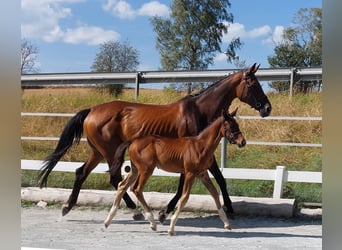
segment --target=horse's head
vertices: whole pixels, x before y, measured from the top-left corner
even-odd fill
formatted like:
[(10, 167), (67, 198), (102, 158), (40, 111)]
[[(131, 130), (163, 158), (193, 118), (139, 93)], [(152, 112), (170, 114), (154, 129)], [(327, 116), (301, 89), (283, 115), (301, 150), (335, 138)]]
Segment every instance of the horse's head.
[(242, 133), (239, 128), (239, 126), (237, 122), (234, 117), (235, 115), (236, 117), (237, 107), (233, 112), (229, 114), (226, 110), (222, 109), (222, 121), (223, 127), (222, 125), (223, 130), (223, 134), (230, 144), (237, 144), (238, 147), (242, 147), (245, 146), (246, 142), (245, 138), (243, 137)]
[(241, 81), (237, 89), (237, 94), (240, 98), (239, 99), (244, 102), (248, 104), (255, 109), (259, 111), (261, 117), (265, 117), (270, 115), (272, 108), (271, 104), (268, 99), (263, 90), (257, 78), (256, 78), (255, 74), (258, 69), (260, 65), (256, 66), (255, 64), (243, 72), (242, 76)]

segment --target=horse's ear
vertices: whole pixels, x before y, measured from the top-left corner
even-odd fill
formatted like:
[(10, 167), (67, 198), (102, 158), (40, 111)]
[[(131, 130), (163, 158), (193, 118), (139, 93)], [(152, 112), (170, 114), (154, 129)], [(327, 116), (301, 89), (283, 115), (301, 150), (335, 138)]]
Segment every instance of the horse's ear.
[(256, 64), (255, 62), (250, 68), (246, 69), (245, 74), (246, 76), (250, 76), (252, 72), (253, 73), (257, 71), (256, 70), (258, 69), (258, 66), (255, 70)]
[(221, 111), (223, 117), (224, 117), (225, 120), (228, 120), (230, 115), (228, 113), (225, 109), (222, 109), (222, 113)]
[(238, 108), (237, 106), (236, 109), (232, 112), (230, 114), (231, 117), (237, 116), (236, 115)]
[(256, 65), (256, 63), (255, 63), (250, 67), (249, 72), (251, 72), (249, 73), (254, 72)]
[(256, 63), (252, 66), (254, 66), (254, 70), (251, 72), (256, 73), (260, 66), (260, 63), (259, 65), (255, 67)]

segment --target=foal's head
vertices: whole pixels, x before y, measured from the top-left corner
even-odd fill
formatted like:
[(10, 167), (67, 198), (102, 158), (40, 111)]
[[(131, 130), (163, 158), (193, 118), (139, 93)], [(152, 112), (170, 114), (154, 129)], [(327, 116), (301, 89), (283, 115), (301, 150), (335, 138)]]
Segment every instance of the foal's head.
[(265, 117), (270, 115), (272, 107), (259, 82), (255, 75), (260, 66), (255, 64), (244, 71), (242, 76), (241, 81), (237, 89), (237, 93), (240, 97), (239, 99), (248, 104), (255, 109), (259, 111), (261, 117)]
[(238, 147), (242, 147), (245, 146), (246, 142), (245, 138), (243, 137), (242, 133), (239, 128), (239, 126), (237, 122), (234, 117), (235, 115), (236, 117), (237, 107), (232, 113), (228, 114), (226, 110), (222, 110), (222, 129), (223, 129), (222, 133), (226, 139), (227, 139), (230, 144), (237, 144)]

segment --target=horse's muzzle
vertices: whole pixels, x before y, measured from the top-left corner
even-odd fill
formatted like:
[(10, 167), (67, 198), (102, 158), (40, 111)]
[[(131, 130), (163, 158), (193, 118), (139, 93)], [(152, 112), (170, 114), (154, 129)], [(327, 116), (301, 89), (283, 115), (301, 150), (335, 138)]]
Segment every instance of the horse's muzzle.
[(237, 144), (239, 148), (244, 147), (246, 144), (246, 140), (244, 139), (239, 143)]
[(266, 103), (259, 111), (260, 116), (262, 117), (266, 117), (270, 115), (272, 108), (270, 103)]

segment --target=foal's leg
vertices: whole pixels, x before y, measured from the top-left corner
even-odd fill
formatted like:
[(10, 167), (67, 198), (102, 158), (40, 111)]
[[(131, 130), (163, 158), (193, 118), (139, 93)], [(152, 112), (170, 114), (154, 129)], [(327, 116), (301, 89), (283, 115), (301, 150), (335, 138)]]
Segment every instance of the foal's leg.
[(220, 217), (224, 224), (224, 228), (230, 230), (231, 230), (230, 224), (228, 219), (222, 207), (219, 199), (219, 195), (215, 187), (210, 179), (207, 171), (206, 171), (201, 175), (199, 176), (202, 182), (206, 187), (212, 196), (215, 202), (216, 206), (218, 210), (219, 217)]
[[(123, 194), (123, 199), (125, 202), (128, 208), (132, 209), (133, 213), (133, 219), (136, 220), (142, 220), (146, 219), (144, 217), (136, 205), (129, 196), (126, 191)], [(120, 172), (113, 175), (110, 173), (111, 174), (110, 178), (110, 182), (118, 191), (118, 186), (119, 184), (122, 180), (121, 171)]]
[(184, 174), (181, 174), (180, 177), (177, 192), (170, 202), (168, 204), (166, 208), (166, 210), (163, 210), (159, 211), (159, 215), (158, 218), (161, 223), (164, 223), (169, 213), (173, 211), (175, 208), (181, 196), (183, 191), (184, 181)]
[(107, 217), (104, 222), (106, 228), (107, 227), (108, 227), (114, 217), (115, 216), (120, 204), (120, 202), (123, 197), (128, 189), (135, 181), (137, 177), (137, 169), (133, 167), (131, 171), (123, 181), (119, 183), (118, 190), (117, 188), (117, 193), (112, 206)]
[(143, 207), (145, 212), (145, 216), (148, 220), (150, 223), (150, 228), (154, 231), (156, 231), (157, 227), (152, 211), (144, 198), (143, 191), (143, 189), (146, 183), (149, 178), (153, 173), (154, 166), (153, 168), (152, 166), (151, 170), (145, 172), (145, 170), (143, 173), (139, 172), (137, 181), (136, 183), (133, 191)]
[(66, 204), (63, 204), (62, 209), (62, 215), (65, 216), (72, 208), (76, 203), (78, 198), (81, 187), (84, 182), (93, 169), (97, 166), (99, 162), (103, 159), (101, 155), (97, 152), (91, 151), (88, 159), (81, 167), (76, 170), (76, 176), (74, 182), (72, 191), (70, 195)]
[(184, 181), (183, 192), (181, 197), (179, 201), (179, 203), (175, 212), (171, 218), (170, 225), (168, 232), (169, 236), (173, 236), (175, 231), (174, 229), (180, 213), (186, 204), (187, 200), (188, 201), (192, 185), (193, 185), (195, 179), (195, 175), (191, 174), (193, 173), (188, 173), (188, 174), (183, 177), (185, 177)]
[(215, 178), (215, 179), (219, 186), (221, 191), (225, 207), (227, 210), (226, 212), (227, 216), (232, 218), (234, 217), (233, 215), (234, 211), (232, 206), (232, 202), (231, 201), (227, 190), (227, 186), (226, 181), (223, 176), (217, 164), (215, 157), (213, 155), (214, 159), (213, 162), (209, 170)]

